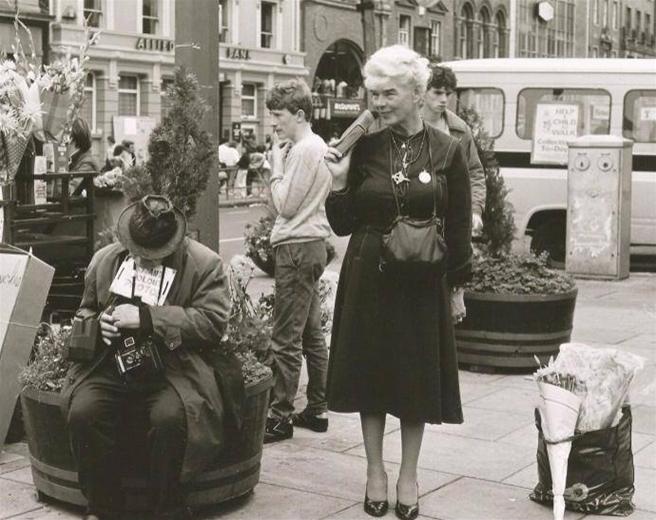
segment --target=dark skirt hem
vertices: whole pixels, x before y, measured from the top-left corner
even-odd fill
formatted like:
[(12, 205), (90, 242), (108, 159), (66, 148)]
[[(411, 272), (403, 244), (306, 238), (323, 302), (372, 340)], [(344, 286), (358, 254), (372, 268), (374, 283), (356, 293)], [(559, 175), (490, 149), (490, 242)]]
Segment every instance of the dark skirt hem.
[(338, 413), (358, 413), (387, 415), (391, 415), (402, 421), (407, 420), (413, 422), (419, 422), (427, 424), (461, 424), (465, 421), (461, 415), (459, 418), (449, 418), (441, 417), (441, 419), (421, 417), (410, 417), (395, 410), (385, 410), (365, 409), (362, 407), (357, 407), (356, 405), (346, 406), (329, 405), (327, 410)]

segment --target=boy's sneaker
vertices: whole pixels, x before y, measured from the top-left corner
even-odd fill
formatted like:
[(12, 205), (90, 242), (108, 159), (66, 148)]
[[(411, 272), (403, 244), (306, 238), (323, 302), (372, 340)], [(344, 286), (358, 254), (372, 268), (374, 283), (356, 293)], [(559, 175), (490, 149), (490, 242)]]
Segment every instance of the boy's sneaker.
[(307, 413), (307, 410), (303, 410), (302, 412), (292, 415), (292, 422), (294, 426), (309, 429), (315, 432), (320, 432), (318, 433), (326, 432), (328, 428), (328, 421), (327, 414), (315, 415)]
[(293, 426), (290, 419), (268, 418), (267, 419), (264, 435), (264, 444), (285, 440), (293, 437)]

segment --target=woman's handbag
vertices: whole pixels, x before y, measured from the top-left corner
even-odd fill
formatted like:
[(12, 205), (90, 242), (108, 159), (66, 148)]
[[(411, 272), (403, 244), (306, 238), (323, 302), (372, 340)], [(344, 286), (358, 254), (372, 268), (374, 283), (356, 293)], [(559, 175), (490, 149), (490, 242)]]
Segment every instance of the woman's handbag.
[(440, 265), (446, 257), (447, 246), (444, 237), (443, 220), (437, 216), (437, 183), (432, 164), (432, 155), (429, 148), (429, 169), (432, 181), (433, 195), (433, 214), (427, 219), (418, 219), (402, 215), (398, 198), (395, 187), (392, 188), (398, 214), (388, 230), (382, 236), (382, 247), (381, 260), (383, 264), (397, 264), (401, 263), (420, 264), (436, 266)]

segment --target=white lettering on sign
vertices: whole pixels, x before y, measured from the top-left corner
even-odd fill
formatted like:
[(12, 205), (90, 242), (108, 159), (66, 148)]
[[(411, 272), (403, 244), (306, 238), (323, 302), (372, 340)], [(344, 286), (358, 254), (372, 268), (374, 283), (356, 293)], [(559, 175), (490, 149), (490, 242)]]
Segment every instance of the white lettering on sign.
[(139, 50), (144, 50), (161, 51), (170, 52), (174, 50), (174, 42), (170, 40), (159, 39), (143, 38), (138, 38), (135, 48)]
[(360, 106), (359, 104), (355, 104), (339, 102), (335, 102), (334, 107), (335, 110), (345, 111), (350, 112), (359, 113), (360, 111)]
[(128, 298), (133, 298), (133, 285), (135, 265), (134, 261), (131, 257), (127, 257), (120, 266), (114, 278), (110, 287), (110, 292)]
[(226, 57), (230, 59), (243, 60), (251, 60), (250, 53), (250, 49), (230, 48), (226, 48)]
[(549, 164), (566, 165), (568, 158), (568, 149), (567, 142), (577, 136), (579, 113), (579, 105), (552, 103), (544, 103), (536, 105), (531, 160), (531, 164)]

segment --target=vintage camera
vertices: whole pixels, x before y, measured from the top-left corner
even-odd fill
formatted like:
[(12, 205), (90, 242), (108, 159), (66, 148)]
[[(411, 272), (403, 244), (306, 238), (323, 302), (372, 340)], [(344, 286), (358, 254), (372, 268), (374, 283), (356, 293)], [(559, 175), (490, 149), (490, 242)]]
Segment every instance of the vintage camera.
[(151, 338), (141, 338), (137, 335), (125, 330), (117, 340), (115, 355), (116, 364), (119, 374), (127, 379), (136, 379), (153, 378), (163, 373), (164, 368), (159, 351), (157, 346)]

